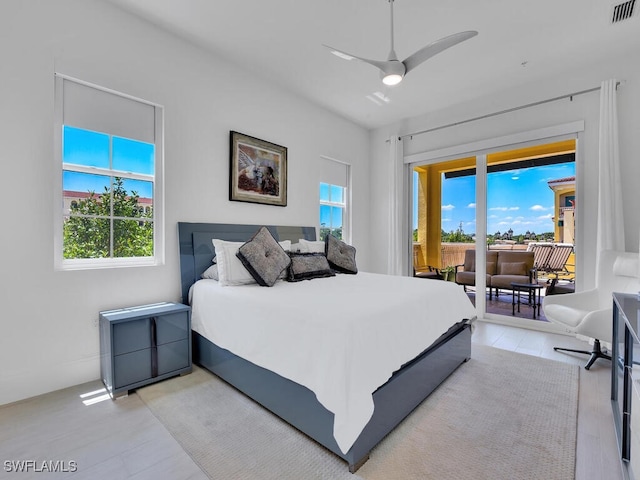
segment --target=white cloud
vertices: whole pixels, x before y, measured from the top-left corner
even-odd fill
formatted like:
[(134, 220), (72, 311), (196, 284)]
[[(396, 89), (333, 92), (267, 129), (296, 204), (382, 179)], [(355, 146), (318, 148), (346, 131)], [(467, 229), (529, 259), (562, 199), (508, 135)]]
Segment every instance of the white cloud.
[(519, 207), (518, 206), (514, 206), (510, 207), (502, 206), (504, 207), (493, 207), (488, 210), (493, 211), (515, 211), (519, 210)]
[(446, 205), (442, 205), (441, 209), (444, 211), (449, 211), (454, 209), (455, 207), (454, 205), (450, 204)]
[(530, 210), (535, 211), (543, 211), (547, 210), (547, 208), (537, 204), (530, 207)]
[(467, 208), (476, 208), (476, 204), (475, 203), (471, 203), (467, 205)]

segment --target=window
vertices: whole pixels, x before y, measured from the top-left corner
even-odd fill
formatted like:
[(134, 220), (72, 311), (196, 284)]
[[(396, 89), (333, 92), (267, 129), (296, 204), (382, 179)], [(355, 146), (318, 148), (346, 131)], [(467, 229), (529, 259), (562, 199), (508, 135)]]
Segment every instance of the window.
[(331, 234), (340, 239), (343, 239), (343, 220), (345, 216), (346, 205), (345, 200), (345, 188), (340, 186), (332, 185), (325, 183), (320, 183), (320, 239), (324, 240), (327, 235)]
[(158, 264), (163, 262), (163, 241), (161, 176), (162, 172), (162, 109), (156, 105), (65, 77), (56, 75), (56, 165), (59, 175), (56, 180), (56, 194), (59, 199), (56, 203), (55, 217), (56, 233), (56, 267), (68, 269)]
[(320, 234), (320, 239), (323, 240), (330, 234), (349, 243), (350, 239), (349, 225), (350, 209), (348, 199), (349, 192), (348, 188), (350, 180), (350, 165), (342, 162), (325, 157), (321, 157), (321, 166), (319, 192), (320, 207), (319, 212)]

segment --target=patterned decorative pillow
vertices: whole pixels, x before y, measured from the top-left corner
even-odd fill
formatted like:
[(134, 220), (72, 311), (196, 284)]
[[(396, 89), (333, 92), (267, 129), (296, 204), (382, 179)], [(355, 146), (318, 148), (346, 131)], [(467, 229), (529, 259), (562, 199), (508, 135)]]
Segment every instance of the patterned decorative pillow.
[(325, 239), (326, 245), (326, 257), (331, 267), (338, 271), (345, 273), (355, 274), (358, 272), (355, 259), (356, 251), (355, 247), (351, 246), (331, 235), (327, 235)]
[(289, 257), (282, 247), (274, 238), (266, 227), (261, 227), (251, 239), (239, 248), (236, 255), (258, 284), (262, 286), (273, 286), (280, 276), (281, 273), (288, 267), (291, 262)]
[(304, 280), (308, 280), (316, 278), (335, 276), (335, 274), (331, 269), (325, 255), (321, 253), (292, 253), (289, 254), (291, 258), (291, 263), (289, 267), (289, 274), (287, 280), (293, 282)]

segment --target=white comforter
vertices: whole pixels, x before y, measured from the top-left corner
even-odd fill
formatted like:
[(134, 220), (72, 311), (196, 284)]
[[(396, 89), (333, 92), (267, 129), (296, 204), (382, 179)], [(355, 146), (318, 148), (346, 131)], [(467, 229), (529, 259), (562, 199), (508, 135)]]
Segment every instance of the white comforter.
[(340, 275), (292, 283), (281, 281), (269, 289), (257, 285), (221, 286), (215, 280), (200, 280), (192, 288), (192, 329), (222, 348), (308, 388), (314, 392), (319, 402), (334, 414), (334, 436), (340, 449), (346, 454), (369, 420), (374, 408), (372, 393), (389, 379), (393, 372), (420, 353), (457, 321), (474, 317), (474, 308), (461, 287), (451, 282), (374, 274), (361, 272), (356, 275)]

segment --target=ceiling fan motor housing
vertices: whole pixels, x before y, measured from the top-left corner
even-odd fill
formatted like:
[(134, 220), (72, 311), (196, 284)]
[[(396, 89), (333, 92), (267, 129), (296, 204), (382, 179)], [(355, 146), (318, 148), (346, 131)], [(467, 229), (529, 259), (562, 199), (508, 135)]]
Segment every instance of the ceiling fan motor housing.
[(386, 62), (383, 69), (382, 67), (380, 76), (384, 83), (391, 85), (398, 83), (404, 76), (406, 72), (406, 68), (403, 62), (396, 60), (390, 60)]

